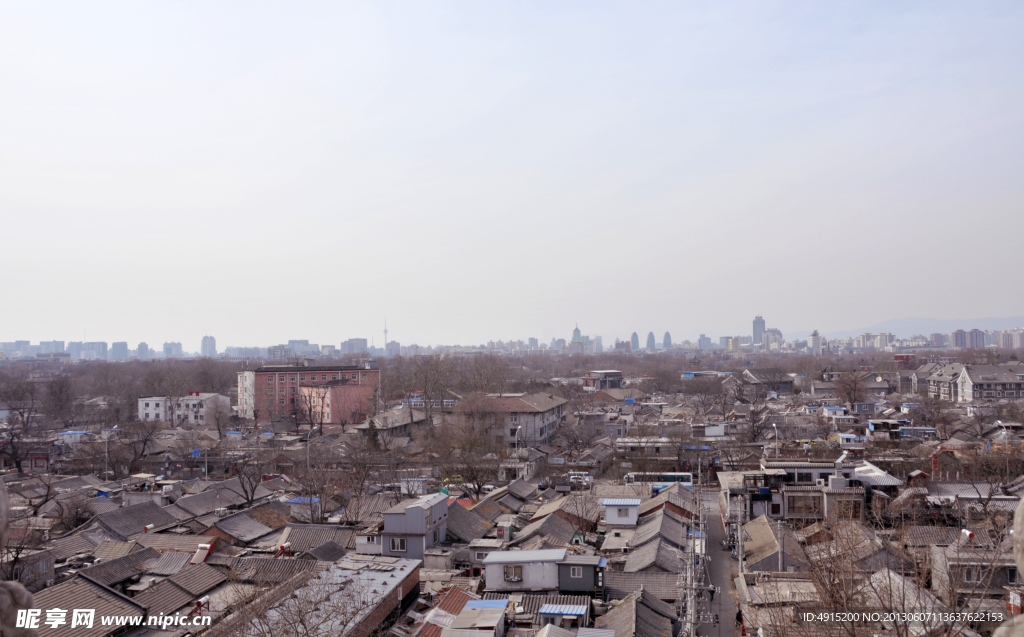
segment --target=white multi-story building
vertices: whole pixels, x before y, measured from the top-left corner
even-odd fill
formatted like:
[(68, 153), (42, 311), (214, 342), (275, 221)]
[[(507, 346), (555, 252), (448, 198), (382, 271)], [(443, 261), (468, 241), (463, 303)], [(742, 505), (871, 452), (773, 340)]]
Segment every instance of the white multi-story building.
[(174, 399), (164, 396), (156, 396), (142, 397), (138, 399), (138, 419), (144, 421), (159, 421), (172, 422), (176, 424), (215, 424), (218, 418), (227, 419), (231, 414), (231, 402), (229, 397), (220, 394), (195, 392), (183, 397)]

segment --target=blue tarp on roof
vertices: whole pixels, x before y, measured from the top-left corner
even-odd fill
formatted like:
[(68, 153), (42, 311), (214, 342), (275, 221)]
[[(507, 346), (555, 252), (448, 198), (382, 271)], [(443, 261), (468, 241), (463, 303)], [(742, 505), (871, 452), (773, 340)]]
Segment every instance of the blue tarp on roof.
[(583, 616), (587, 614), (588, 607), (581, 605), (545, 604), (544, 604), (539, 611), (539, 614), (545, 615), (574, 616)]

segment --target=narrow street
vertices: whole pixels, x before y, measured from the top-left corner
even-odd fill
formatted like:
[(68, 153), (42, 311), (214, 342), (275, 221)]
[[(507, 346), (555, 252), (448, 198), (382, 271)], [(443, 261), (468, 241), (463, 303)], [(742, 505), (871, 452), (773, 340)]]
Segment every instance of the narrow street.
[(715, 596), (711, 606), (711, 612), (719, 616), (719, 625), (702, 624), (697, 631), (703, 636), (726, 637), (740, 634), (739, 629), (735, 627), (735, 615), (737, 608), (733, 580), (738, 574), (738, 563), (731, 556), (730, 551), (722, 550), (721, 543), (726, 536), (719, 508), (717, 491), (705, 491), (704, 496), (704, 505), (706, 509), (707, 531), (707, 550), (710, 557), (709, 570), (711, 582), (720, 590)]

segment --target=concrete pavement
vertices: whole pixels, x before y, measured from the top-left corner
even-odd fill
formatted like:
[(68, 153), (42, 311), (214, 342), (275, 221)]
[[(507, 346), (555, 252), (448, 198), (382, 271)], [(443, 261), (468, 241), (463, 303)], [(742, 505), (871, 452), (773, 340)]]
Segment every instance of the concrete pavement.
[(719, 626), (708, 624), (699, 625), (698, 632), (701, 636), (728, 637), (740, 634), (740, 630), (735, 627), (735, 616), (737, 605), (734, 578), (738, 576), (738, 562), (731, 557), (730, 552), (721, 549), (721, 542), (726, 536), (718, 505), (718, 491), (704, 492), (704, 504), (706, 508), (707, 532), (707, 550), (711, 558), (708, 571), (712, 582), (719, 590), (711, 604), (711, 612), (719, 616)]

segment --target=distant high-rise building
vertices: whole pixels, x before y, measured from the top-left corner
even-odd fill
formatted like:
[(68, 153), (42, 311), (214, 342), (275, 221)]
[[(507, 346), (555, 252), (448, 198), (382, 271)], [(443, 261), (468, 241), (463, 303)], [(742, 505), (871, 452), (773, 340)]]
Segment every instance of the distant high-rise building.
[(667, 350), (672, 348), (672, 341), (670, 333), (666, 332), (663, 338), (663, 348)]
[(68, 353), (72, 359), (80, 359), (82, 350), (82, 342), (69, 342), (66, 349), (66, 353)]
[(163, 353), (165, 358), (183, 358), (183, 350), (180, 342), (165, 342), (163, 345)]
[(731, 337), (725, 336), (721, 337), (720, 336), (719, 343), (720, 347), (725, 348), (727, 349), (729, 345), (729, 341)]
[(712, 343), (712, 339), (701, 333), (698, 340), (698, 350), (707, 350), (711, 348)]
[(65, 353), (65, 348), (64, 341), (44, 341), (40, 343), (40, 353), (44, 354), (59, 353)]
[(353, 339), (349, 339), (341, 343), (340, 353), (343, 355), (367, 353), (368, 349), (368, 339), (362, 338), (355, 338)]
[(138, 345), (136, 355), (138, 360), (148, 360), (150, 357), (150, 351), (147, 342), (140, 342)]
[(597, 336), (593, 339), (594, 345), (594, 353), (599, 354), (603, 353), (603, 342), (601, 336)]
[(212, 358), (217, 356), (216, 338), (212, 336), (203, 336), (201, 344), (201, 356)]
[(108, 344), (105, 342), (87, 342), (82, 345), (82, 358), (86, 358), (92, 360), (108, 360)]
[(986, 347), (986, 335), (985, 331), (977, 329), (972, 329), (968, 334), (968, 346), (972, 349), (978, 349)]
[(652, 351), (656, 349), (656, 341), (653, 332), (649, 332), (647, 339), (646, 345), (646, 349), (650, 350)]
[(820, 356), (822, 352), (822, 340), (817, 330), (814, 330), (808, 338), (808, 351), (813, 356)]
[(634, 331), (631, 336), (630, 342), (632, 351), (639, 351), (640, 345), (638, 334)]
[(766, 324), (764, 320), (761, 316), (756, 316), (753, 322), (753, 328), (752, 343), (755, 347), (763, 344), (763, 338), (765, 331)]
[(385, 348), (385, 352), (387, 357), (393, 357), (400, 356), (401, 352), (401, 346), (399, 342), (395, 341), (391, 341), (386, 344)]
[(968, 348), (968, 335), (966, 331), (962, 330), (956, 330), (950, 334), (949, 342), (949, 346), (955, 348), (964, 349)]
[(121, 361), (127, 360), (129, 356), (128, 343), (126, 342), (113, 342), (110, 348), (110, 360)]
[(537, 338), (532, 337), (528, 339), (528, 345), (529, 349), (534, 350), (539, 348), (539, 342)]
[(929, 343), (933, 346), (941, 347), (947, 345), (949, 339), (948, 335), (940, 333), (932, 333), (929, 337)]

